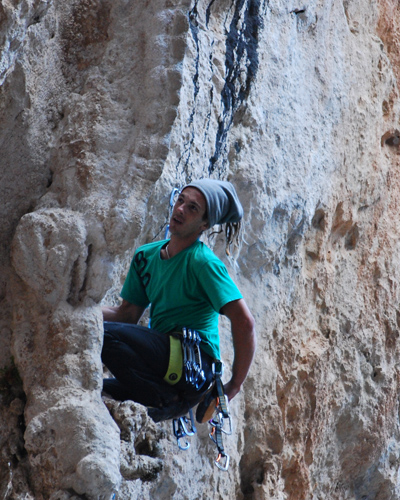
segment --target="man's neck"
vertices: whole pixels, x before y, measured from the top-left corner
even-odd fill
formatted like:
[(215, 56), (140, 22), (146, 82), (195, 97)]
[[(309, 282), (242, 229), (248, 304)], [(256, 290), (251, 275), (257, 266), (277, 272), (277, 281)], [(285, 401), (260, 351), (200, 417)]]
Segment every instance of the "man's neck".
[(169, 258), (171, 258), (192, 245), (197, 240), (200, 235), (196, 236), (197, 237), (186, 238), (182, 239), (174, 236), (175, 235), (171, 235), (171, 238), (168, 244), (168, 254)]

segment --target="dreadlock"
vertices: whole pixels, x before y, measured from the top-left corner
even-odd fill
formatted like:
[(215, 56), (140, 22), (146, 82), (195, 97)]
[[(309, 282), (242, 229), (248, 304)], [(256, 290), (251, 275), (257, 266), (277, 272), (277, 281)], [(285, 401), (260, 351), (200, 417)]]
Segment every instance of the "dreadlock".
[[(212, 231), (208, 236), (209, 240), (212, 240), (214, 235), (220, 235), (223, 231), (223, 225), (225, 226), (225, 252), (227, 256), (232, 258), (235, 261), (237, 257), (240, 250), (241, 244), (241, 221), (234, 223), (227, 223), (223, 224), (219, 225), (219, 230)], [(231, 249), (233, 245), (234, 254), (235, 255), (231, 256)]]
[(232, 255), (230, 252), (232, 244), (235, 251), (240, 249), (240, 241), (241, 221), (233, 223), (231, 222), (225, 224), (225, 230), (226, 244), (225, 251), (228, 256)]

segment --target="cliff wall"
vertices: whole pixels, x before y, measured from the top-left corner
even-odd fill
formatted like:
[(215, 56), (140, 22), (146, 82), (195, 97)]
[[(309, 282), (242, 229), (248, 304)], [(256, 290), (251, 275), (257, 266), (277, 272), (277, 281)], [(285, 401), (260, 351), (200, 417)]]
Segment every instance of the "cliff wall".
[[(399, 145), (400, 11), (396, 0), (286, 0), (181, 0), (2, 0), (0, 7), (0, 142), (1, 146), (0, 265), (0, 500), (17, 499), (170, 499), (393, 499), (400, 498), (399, 353), (399, 196), (400, 192)], [(102, 401), (101, 322), (100, 302), (115, 303), (135, 246), (164, 236), (171, 191), (198, 176), (227, 179), (234, 183), (245, 208), (244, 242), (236, 264), (226, 263), (257, 320), (258, 352), (242, 393), (231, 404), (235, 425), (234, 434), (224, 440), (232, 461), (228, 472), (219, 472), (213, 465), (215, 449), (202, 425), (188, 452), (177, 451), (168, 423), (154, 424), (140, 405)], [(228, 323), (221, 321), (221, 334), (228, 379), (232, 352)], [(226, 260), (219, 237), (207, 240), (219, 256)]]

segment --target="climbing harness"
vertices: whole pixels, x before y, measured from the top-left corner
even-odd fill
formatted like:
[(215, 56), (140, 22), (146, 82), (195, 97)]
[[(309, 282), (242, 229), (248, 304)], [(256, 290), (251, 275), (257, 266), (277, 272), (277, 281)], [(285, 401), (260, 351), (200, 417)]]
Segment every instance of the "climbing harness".
[[(229, 409), (228, 398), (224, 393), (223, 382), (222, 384), (223, 364), (220, 360), (213, 363), (213, 370), (214, 384), (211, 392), (216, 394), (216, 398), (211, 400), (215, 405), (213, 417), (208, 422), (211, 427), (211, 431), (209, 434), (210, 439), (216, 444), (218, 452), (217, 457), (213, 463), (222, 471), (227, 471), (229, 467), (230, 457), (224, 450), (223, 439), (223, 434), (231, 435), (233, 431), (231, 418)], [(180, 441), (185, 437), (194, 435), (197, 431), (195, 426), (192, 408), (188, 416), (173, 419), (173, 432), (177, 440), (178, 447), (182, 450), (187, 450), (190, 446), (188, 439), (183, 443)], [(184, 363), (184, 369), (186, 380), (189, 381), (191, 376), (193, 377), (193, 370), (188, 366), (187, 370)], [(188, 338), (190, 330), (193, 344), (193, 330), (184, 329)], [(190, 356), (186, 356), (184, 350), (184, 360)], [(228, 428), (224, 425), (228, 421)], [(199, 374), (198, 369), (194, 373)]]
[(174, 335), (170, 335), (170, 355), (168, 367), (167, 371), (164, 377), (164, 381), (171, 385), (174, 385), (180, 381), (183, 373), (183, 358), (182, 347), (181, 343), (180, 338)]
[(181, 377), (184, 376), (186, 383), (192, 386), (198, 391), (203, 387), (206, 381), (206, 377), (202, 365), (200, 346), (201, 339), (198, 332), (184, 327), (181, 331), (175, 331), (170, 334), (170, 356), (168, 368), (166, 373), (164, 379), (168, 384), (173, 385), (180, 381)]

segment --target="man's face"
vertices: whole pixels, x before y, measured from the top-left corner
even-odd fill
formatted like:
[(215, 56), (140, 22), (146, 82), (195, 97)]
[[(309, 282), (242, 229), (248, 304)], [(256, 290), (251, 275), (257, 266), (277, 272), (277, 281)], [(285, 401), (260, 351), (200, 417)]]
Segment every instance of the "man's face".
[(206, 210), (206, 201), (202, 193), (198, 190), (196, 188), (188, 187), (181, 192), (173, 208), (171, 217), (169, 230), (172, 235), (179, 236), (180, 238), (195, 237), (197, 238), (208, 226), (208, 221), (204, 217)]

